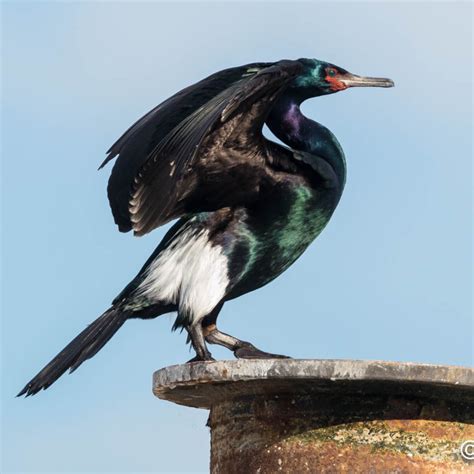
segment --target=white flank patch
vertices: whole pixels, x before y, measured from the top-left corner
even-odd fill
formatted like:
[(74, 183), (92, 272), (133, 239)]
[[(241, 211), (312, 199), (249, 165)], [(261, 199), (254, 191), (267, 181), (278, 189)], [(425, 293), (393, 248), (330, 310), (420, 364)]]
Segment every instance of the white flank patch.
[(196, 234), (191, 231), (185, 231), (174, 240), (152, 263), (148, 269), (146, 277), (138, 289), (138, 293), (154, 300), (178, 305), (180, 312), (187, 315), (195, 322), (210, 313), (223, 297), (229, 281), (227, 273), (227, 259), (223, 254), (219, 246), (212, 246), (208, 239), (208, 231), (204, 230)]

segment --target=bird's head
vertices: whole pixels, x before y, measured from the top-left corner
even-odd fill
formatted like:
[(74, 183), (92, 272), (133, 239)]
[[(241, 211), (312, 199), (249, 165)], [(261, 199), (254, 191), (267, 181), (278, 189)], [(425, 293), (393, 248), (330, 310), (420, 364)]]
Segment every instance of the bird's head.
[(291, 86), (300, 91), (303, 99), (329, 94), (341, 91), (351, 87), (394, 87), (392, 79), (360, 76), (351, 73), (344, 69), (336, 65), (315, 59), (308, 59), (304, 58), (297, 60), (304, 66), (304, 70)]

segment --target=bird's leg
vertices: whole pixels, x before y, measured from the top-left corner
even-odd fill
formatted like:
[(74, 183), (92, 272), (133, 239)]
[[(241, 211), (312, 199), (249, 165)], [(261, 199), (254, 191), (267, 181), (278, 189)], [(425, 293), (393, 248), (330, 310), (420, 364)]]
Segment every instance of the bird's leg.
[(196, 356), (187, 362), (210, 361), (214, 360), (211, 354), (207, 348), (204, 336), (203, 331), (201, 320), (196, 323), (191, 324), (186, 328), (188, 332), (189, 338), (193, 347), (196, 352)]
[(287, 356), (269, 353), (260, 350), (247, 341), (243, 341), (218, 330), (215, 324), (212, 324), (203, 328), (203, 331), (205, 339), (208, 343), (220, 345), (228, 349), (232, 350), (237, 358), (252, 359), (290, 358)]

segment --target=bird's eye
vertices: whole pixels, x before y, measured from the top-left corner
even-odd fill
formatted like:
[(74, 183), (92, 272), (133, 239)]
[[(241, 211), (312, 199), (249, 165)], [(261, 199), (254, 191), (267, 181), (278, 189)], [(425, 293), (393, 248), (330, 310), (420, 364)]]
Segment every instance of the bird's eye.
[(336, 75), (337, 71), (335, 69), (331, 68), (329, 68), (327, 72), (328, 72), (328, 74), (330, 77), (334, 77)]

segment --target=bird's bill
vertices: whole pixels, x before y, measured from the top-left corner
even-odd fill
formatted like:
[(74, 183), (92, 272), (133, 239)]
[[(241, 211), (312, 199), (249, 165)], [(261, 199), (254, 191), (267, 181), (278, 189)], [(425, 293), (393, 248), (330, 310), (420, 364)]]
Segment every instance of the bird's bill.
[(339, 80), (341, 82), (347, 87), (382, 87), (386, 88), (394, 86), (394, 82), (390, 79), (386, 78), (366, 77), (348, 73), (340, 77)]

